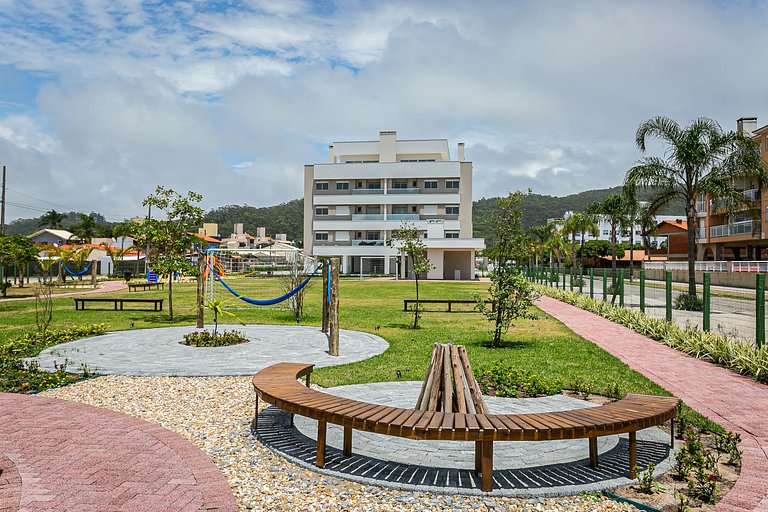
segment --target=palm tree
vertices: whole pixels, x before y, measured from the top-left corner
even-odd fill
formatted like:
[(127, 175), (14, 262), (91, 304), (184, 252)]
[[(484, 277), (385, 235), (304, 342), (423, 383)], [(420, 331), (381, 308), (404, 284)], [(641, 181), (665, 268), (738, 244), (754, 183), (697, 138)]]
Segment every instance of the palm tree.
[(105, 243), (101, 243), (99, 246), (107, 255), (112, 261), (113, 275), (118, 275), (118, 265), (123, 259), (125, 255), (134, 249), (133, 246), (117, 248)]
[(529, 235), (532, 242), (532, 252), (534, 259), (534, 266), (539, 266), (541, 258), (545, 252), (547, 239), (547, 228), (544, 226), (534, 226), (529, 229)]
[(90, 241), (96, 234), (98, 230), (98, 226), (93, 213), (87, 215), (79, 212), (80, 222), (73, 229), (73, 231), (77, 236), (81, 240), (85, 243), (90, 243)]
[(724, 132), (716, 121), (706, 118), (698, 118), (682, 129), (677, 122), (661, 116), (647, 120), (640, 125), (636, 134), (636, 143), (641, 152), (645, 153), (647, 139), (659, 139), (665, 146), (664, 157), (643, 157), (626, 174), (624, 184), (627, 189), (634, 190), (640, 187), (653, 189), (653, 193), (650, 199), (650, 205), (653, 211), (677, 198), (684, 202), (687, 224), (689, 296), (696, 296), (695, 269), (697, 219), (696, 200), (702, 194), (724, 201), (729, 213), (737, 209), (752, 208), (753, 204), (735, 187), (735, 179), (745, 177), (757, 182), (761, 189), (768, 187), (768, 169), (761, 160), (758, 145), (746, 135), (734, 131)]
[(610, 194), (601, 201), (596, 201), (587, 205), (586, 210), (589, 214), (602, 216), (607, 220), (610, 226), (610, 239), (612, 259), (613, 282), (615, 283), (616, 275), (617, 243), (617, 232), (622, 229), (627, 225), (627, 204), (625, 196), (618, 194)]
[(67, 218), (66, 214), (57, 212), (56, 210), (52, 209), (41, 216), (37, 226), (40, 227), (54, 229), (60, 229), (62, 226), (62, 222)]
[(585, 234), (590, 233), (593, 237), (597, 237), (598, 233), (598, 225), (596, 215), (584, 212), (574, 212), (566, 219), (563, 225), (563, 231), (571, 236), (572, 271), (572, 275), (575, 275), (576, 259), (576, 236), (580, 234), (580, 247), (584, 247)]

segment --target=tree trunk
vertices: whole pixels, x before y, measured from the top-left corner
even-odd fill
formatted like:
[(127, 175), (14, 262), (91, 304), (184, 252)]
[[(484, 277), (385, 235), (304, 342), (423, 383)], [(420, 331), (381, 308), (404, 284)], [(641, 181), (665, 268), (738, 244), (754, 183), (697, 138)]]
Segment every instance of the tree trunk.
[(633, 225), (630, 232), (630, 254), (629, 273), (630, 281), (632, 281), (634, 268), (633, 264), (634, 260), (634, 225)]
[(696, 296), (695, 265), (696, 249), (695, 245), (696, 233), (696, 220), (695, 205), (691, 203), (687, 206), (686, 210), (688, 226), (687, 238), (688, 244), (688, 294), (692, 297)]
[(414, 316), (413, 329), (416, 329), (418, 327), (419, 311), (420, 306), (419, 303), (419, 278), (417, 273), (414, 268), (415, 285), (416, 295), (416, 300), (415, 305)]
[(173, 273), (169, 271), (169, 282), (168, 291), (169, 295), (168, 298), (168, 302), (169, 320), (173, 321), (173, 302), (172, 297), (173, 299), (172, 291)]
[(583, 270), (584, 264), (584, 255), (583, 255), (585, 240), (584, 232), (582, 230), (581, 234), (580, 247), (580, 265)]

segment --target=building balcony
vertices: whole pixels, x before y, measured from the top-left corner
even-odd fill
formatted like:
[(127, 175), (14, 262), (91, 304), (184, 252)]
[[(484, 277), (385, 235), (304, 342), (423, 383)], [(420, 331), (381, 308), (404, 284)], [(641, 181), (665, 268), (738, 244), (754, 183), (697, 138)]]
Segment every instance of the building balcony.
[(750, 235), (755, 232), (759, 232), (761, 228), (761, 221), (742, 221), (723, 225), (710, 227), (710, 238), (715, 238), (748, 234)]
[(384, 190), (382, 189), (352, 189), (352, 194), (355, 195), (380, 195), (384, 194)]
[(749, 201), (758, 201), (760, 198), (760, 190), (758, 189), (749, 189), (747, 190), (743, 190), (741, 191), (744, 198)]
[(396, 214), (388, 214), (387, 217), (388, 220), (399, 221), (416, 221), (421, 220), (421, 215), (416, 213), (410, 214)]
[(417, 187), (415, 188), (389, 188), (387, 191), (388, 194), (419, 194), (421, 191), (421, 189)]
[(698, 201), (694, 204), (697, 212), (697, 217), (702, 217), (707, 215), (706, 206), (706, 201)]
[(384, 214), (353, 214), (351, 217), (353, 221), (358, 221), (385, 220)]
[(351, 246), (382, 246), (386, 245), (385, 240), (352, 240)]

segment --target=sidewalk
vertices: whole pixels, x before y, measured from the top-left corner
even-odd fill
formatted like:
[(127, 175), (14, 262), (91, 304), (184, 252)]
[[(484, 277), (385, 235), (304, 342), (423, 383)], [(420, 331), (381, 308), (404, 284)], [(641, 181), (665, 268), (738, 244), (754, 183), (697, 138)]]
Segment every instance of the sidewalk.
[(599, 346), (681, 399), (690, 407), (726, 428), (741, 435), (743, 455), (741, 474), (734, 487), (713, 509), (719, 512), (754, 511), (768, 511), (768, 479), (764, 478), (768, 467), (768, 387), (709, 363), (693, 358), (594, 314), (545, 296), (536, 301), (537, 306), (559, 320), (576, 333)]
[[(52, 294), (53, 299), (78, 295), (113, 292), (128, 289), (128, 287), (123, 281), (106, 281), (101, 283), (97, 289), (85, 291), (76, 291), (65, 293)], [(0, 302), (5, 302), (29, 300), (35, 300), (34, 295), (29, 297), (21, 297), (0, 299)]]

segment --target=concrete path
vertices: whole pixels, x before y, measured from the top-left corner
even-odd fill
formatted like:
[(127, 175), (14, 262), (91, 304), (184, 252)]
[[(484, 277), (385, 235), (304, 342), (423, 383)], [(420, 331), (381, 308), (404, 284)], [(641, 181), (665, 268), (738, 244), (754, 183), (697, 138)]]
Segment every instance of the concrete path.
[[(291, 428), (288, 415), (271, 406), (260, 414), (258, 435), (263, 444), (297, 464), (310, 469), (365, 484), (412, 491), (454, 494), (482, 494), (474, 467), (474, 442), (452, 441), (420, 441), (360, 431), (353, 431), (353, 457), (342, 456), (343, 429), (337, 425), (328, 424), (326, 466), (320, 471), (314, 466), (316, 445), (317, 421), (296, 415), (294, 419), (295, 428)], [(600, 464), (598, 468), (590, 468), (588, 458), (588, 443), (586, 439), (531, 442), (498, 442), (494, 444), (494, 496), (534, 497), (574, 495), (629, 484), (627, 435), (599, 437)], [(323, 389), (326, 393), (377, 404), (413, 408), (421, 388), (422, 382), (388, 382), (345, 386)], [(547, 397), (519, 399), (494, 397), (483, 397), (491, 412), (499, 414), (550, 412), (597, 406), (592, 403), (560, 395)], [(644, 468), (650, 461), (657, 465), (656, 475), (669, 470), (672, 459), (669, 446), (669, 435), (659, 428), (650, 428), (638, 432), (638, 465)]]
[(681, 399), (689, 406), (726, 428), (741, 435), (743, 455), (741, 474), (734, 487), (713, 509), (717, 511), (768, 511), (768, 480), (764, 477), (768, 466), (768, 387), (706, 362), (688, 356), (596, 315), (548, 297), (542, 297), (536, 304), (544, 311), (554, 316), (579, 335), (593, 342)]
[(243, 332), (250, 341), (238, 345), (223, 347), (200, 348), (181, 345), (183, 335), (195, 330), (195, 326), (188, 326), (120, 331), (57, 345), (43, 351), (38, 357), (41, 368), (53, 371), (56, 363), (60, 364), (67, 360), (68, 370), (77, 372), (82, 364), (87, 364), (91, 371), (103, 374), (146, 376), (152, 375), (209, 376), (249, 375), (278, 362), (286, 361), (314, 363), (317, 367), (338, 365), (366, 359), (386, 351), (388, 344), (382, 337), (356, 331), (340, 330), (339, 343), (339, 356), (328, 355), (328, 338), (316, 326), (232, 325), (220, 325), (219, 330), (235, 330)]
[[(98, 288), (93, 290), (79, 291), (75, 291), (64, 293), (58, 293), (52, 294), (52, 299), (82, 295), (100, 293), (105, 293), (119, 291), (127, 289), (129, 287), (122, 281), (106, 281), (99, 283)], [(21, 297), (0, 299), (0, 302), (22, 301), (27, 300), (35, 300), (34, 296), (29, 297)]]
[(1, 393), (0, 398), (0, 487), (0, 509), (27, 512), (44, 510), (53, 512), (66, 511), (161, 512), (181, 511), (200, 512), (206, 511), (235, 512), (237, 508), (232, 492), (224, 478), (206, 454), (176, 434), (159, 426), (116, 412), (62, 400), (35, 396)]

